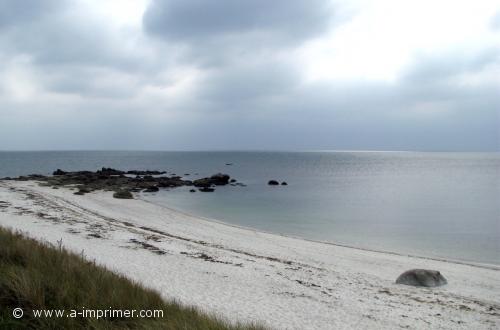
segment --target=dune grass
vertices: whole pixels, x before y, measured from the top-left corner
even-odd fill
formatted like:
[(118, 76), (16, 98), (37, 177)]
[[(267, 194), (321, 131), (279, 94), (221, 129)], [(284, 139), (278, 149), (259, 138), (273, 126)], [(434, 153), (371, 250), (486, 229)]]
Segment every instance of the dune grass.
[[(193, 308), (162, 300), (159, 294), (93, 263), (60, 247), (56, 247), (27, 238), (21, 234), (0, 228), (0, 329), (229, 329), (263, 329), (258, 326), (237, 324), (231, 325), (224, 321), (200, 312)], [(81, 310), (83, 307), (87, 309), (156, 310), (163, 310), (163, 317), (151, 318), (133, 318), (121, 317), (109, 318), (61, 317), (35, 317), (32, 309), (64, 309), (68, 315), (70, 310)], [(18, 320), (12, 316), (13, 308), (23, 308), (24, 316)]]

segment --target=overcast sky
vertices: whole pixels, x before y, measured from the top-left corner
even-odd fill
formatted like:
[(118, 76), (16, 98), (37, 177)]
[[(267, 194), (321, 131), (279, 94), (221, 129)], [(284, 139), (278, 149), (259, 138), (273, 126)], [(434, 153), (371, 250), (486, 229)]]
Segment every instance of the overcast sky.
[(0, 150), (113, 149), (181, 150), (292, 149), (500, 151), (500, 2), (496, 0), (345, 0), (21, 0), (0, 0)]

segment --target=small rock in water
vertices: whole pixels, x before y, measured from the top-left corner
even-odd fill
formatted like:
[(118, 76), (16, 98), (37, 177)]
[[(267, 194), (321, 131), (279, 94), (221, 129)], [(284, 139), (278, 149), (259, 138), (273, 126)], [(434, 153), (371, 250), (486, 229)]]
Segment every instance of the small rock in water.
[(268, 185), (279, 185), (279, 182), (275, 180), (270, 180), (269, 182), (268, 180)]
[(280, 184), (282, 185), (286, 185), (284, 186), (288, 185), (288, 183), (284, 181)]
[(435, 270), (417, 269), (413, 269), (407, 271), (403, 273), (397, 278), (396, 283), (401, 284), (414, 286), (433, 287), (441, 286), (447, 284), (447, 280), (442, 276), (440, 272)]
[(214, 192), (215, 190), (214, 188), (204, 187), (202, 188), (200, 188), (199, 191), (202, 192)]
[(196, 190), (194, 189), (190, 189), (191, 194), (192, 193), (196, 192)]
[(146, 192), (158, 192), (159, 190), (160, 189), (156, 186), (152, 186), (147, 188), (143, 191)]

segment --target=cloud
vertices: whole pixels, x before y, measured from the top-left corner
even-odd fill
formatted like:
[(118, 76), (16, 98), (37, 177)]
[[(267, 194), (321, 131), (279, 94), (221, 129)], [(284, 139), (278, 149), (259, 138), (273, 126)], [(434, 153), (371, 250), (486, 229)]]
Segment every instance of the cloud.
[(491, 28), (495, 30), (499, 30), (500, 28), (500, 11), (499, 11), (494, 15), (492, 17), (490, 23)]
[(0, 29), (12, 27), (12, 26), (28, 22), (32, 20), (37, 19), (45, 15), (49, 15), (52, 11), (57, 10), (62, 6), (64, 6), (64, 1), (50, 0), (43, 1), (33, 0), (27, 0), (23, 1), (15, 0), (2, 0), (0, 3)]
[[(62, 6), (51, 6), (49, 1), (46, 6), (35, 5), (26, 11), (19, 10), (24, 18), (27, 14), (31, 19), (18, 21), (16, 17), (11, 17), (9, 29), (0, 35), (3, 46), (2, 51), (13, 54), (25, 54), (31, 57), (33, 61), (43, 65), (55, 65), (60, 66), (70, 64), (113, 66), (127, 66), (129, 70), (137, 66), (138, 56), (132, 52), (126, 51), (122, 39), (104, 22), (97, 17), (88, 17), (86, 12), (81, 12), (77, 5), (70, 6), (67, 2), (61, 2)], [(20, 4), (25, 2), (17, 1), (15, 7), (23, 8)], [(46, 3), (43, 1), (36, 1), (36, 3)]]
[[(149, 84), (162, 83), (161, 75), (170, 65), (168, 59), (143, 38), (141, 31), (121, 30), (103, 17), (96, 15), (81, 3), (66, 1), (7, 1), (0, 3), (5, 9), (0, 15), (8, 16), (8, 20), (2, 20), (4, 28), (0, 28), (0, 54), (5, 57), (4, 63), (36, 73), (36, 80), (40, 88), (48, 92), (78, 95), (82, 97), (117, 98), (129, 98)], [(11, 83), (15, 76), (11, 75), (3, 77)]]
[(153, 0), (144, 17), (144, 24), (148, 32), (165, 39), (180, 42), (198, 42), (205, 39), (212, 39), (251, 34), (271, 34), (275, 37), (272, 41), (276, 42), (293, 40), (300, 41), (311, 37), (325, 30), (332, 17), (328, 0), (277, 0), (273, 1), (257, 0), (245, 0), (241, 1), (225, 0), (216, 1), (204, 0), (187, 0), (183, 1), (161, 0)]
[(317, 37), (326, 32), (335, 21), (333, 7), (330, 0), (278, 0), (274, 1), (254, 0), (245, 0), (241, 1), (223, 0), (219, 1), (199, 0), (174, 1), (168, 0), (153, 0), (145, 13), (143, 20), (144, 31), (151, 36), (168, 44), (176, 44), (182, 46), (184, 60), (195, 63), (199, 66), (223, 66), (234, 59), (264, 57), (271, 53), (299, 46), (311, 38)]
[(258, 104), (263, 101), (266, 102), (279, 97), (289, 95), (300, 83), (300, 75), (298, 70), (289, 63), (278, 61), (269, 60), (263, 61), (237, 63), (221, 70), (208, 71), (205, 75), (200, 83), (199, 92), (197, 96), (204, 99), (208, 99), (219, 104), (222, 109), (227, 108), (227, 111), (235, 111), (244, 104), (249, 103), (254, 104)]
[[(339, 17), (347, 2), (321, 0), (233, 1), (170, 1), (152, 0), (145, 10), (141, 25), (137, 18), (133, 27), (118, 24), (112, 19), (113, 5), (106, 9), (109, 16), (100, 16), (100, 1), (7, 1), (0, 4), (0, 148), (71, 149), (75, 148), (134, 149), (347, 149), (500, 150), (498, 121), (500, 74), (500, 44), (494, 41), (497, 31), (484, 26), (488, 31), (474, 40), (469, 36), (462, 42), (438, 47), (429, 42), (419, 49), (407, 48), (412, 61), (400, 61), (403, 69), (394, 70), (393, 79), (364, 79), (365, 67), (355, 68), (359, 74), (348, 76), (352, 70), (348, 67), (339, 75), (330, 76), (329, 68), (322, 65), (338, 57), (345, 41), (357, 59), (351, 65), (366, 63), (366, 68), (380, 64), (379, 58), (400, 60), (396, 47), (386, 47), (392, 39), (404, 43), (404, 37), (384, 40), (384, 34), (371, 34), (366, 31), (374, 21), (383, 26), (378, 13), (370, 19), (372, 6), (360, 6), (349, 19), (365, 23), (346, 26)], [(317, 79), (310, 79), (304, 64), (311, 59), (302, 57), (303, 50), (316, 40), (337, 42), (336, 47), (322, 55), (318, 68), (326, 73)], [(376, 58), (361, 45), (362, 41), (378, 46)], [(408, 23), (405, 30), (421, 37), (419, 27)], [(393, 31), (393, 22), (382, 31)], [(126, 21), (126, 15), (120, 15), (120, 22)]]
[(488, 46), (481, 49), (476, 48), (468, 50), (454, 50), (437, 54), (420, 54), (415, 57), (413, 63), (410, 64), (408, 69), (402, 74), (404, 80), (410, 80), (416, 83), (430, 83), (438, 81), (454, 79), (461, 75), (473, 72), (479, 72), (484, 70), (493, 65), (500, 64), (500, 45), (496, 46)]
[[(448, 150), (499, 150), (499, 117), (500, 101), (498, 97), (500, 69), (496, 48), (487, 48), (464, 54), (460, 51), (417, 56), (396, 82), (360, 81), (322, 81), (310, 83), (303, 82), (297, 74), (286, 78), (287, 66), (276, 66), (277, 72), (265, 66), (259, 67), (248, 66), (248, 71), (237, 68), (226, 69), (206, 77), (198, 97), (212, 100), (210, 107), (204, 108), (200, 116), (211, 116), (211, 119), (199, 120), (205, 124), (195, 129), (196, 134), (208, 136), (204, 143), (218, 146), (224, 136), (233, 136), (231, 146), (243, 145), (249, 148), (256, 145), (271, 149), (285, 149), (291, 145), (300, 149), (333, 149)], [(204, 125), (209, 122), (217, 122), (217, 134), (209, 133), (213, 125)], [(470, 74), (479, 75), (477, 83), (471, 84)], [(481, 75), (492, 75), (497, 79), (489, 80)]]
[(156, 40), (160, 40), (167, 45), (178, 45), (179, 62), (199, 68), (200, 74), (193, 96), (205, 101), (216, 112), (233, 112), (250, 106), (257, 112), (268, 106), (261, 103), (272, 102), (288, 94), (301, 84), (302, 74), (296, 64), (294, 50), (309, 40), (319, 37), (331, 29), (336, 22), (333, 2), (326, 0), (279, 0), (275, 1), (251, 0), (237, 1), (227, 0), (217, 1), (195, 0), (179, 1), (153, 0), (144, 14), (143, 21), (144, 31)]

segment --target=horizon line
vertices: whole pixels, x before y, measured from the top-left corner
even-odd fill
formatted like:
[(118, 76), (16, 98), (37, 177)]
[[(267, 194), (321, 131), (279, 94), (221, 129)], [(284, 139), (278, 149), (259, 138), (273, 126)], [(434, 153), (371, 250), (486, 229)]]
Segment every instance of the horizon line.
[(391, 152), (398, 153), (396, 152), (419, 153), (437, 153), (441, 152), (454, 153), (500, 153), (500, 150), (452, 150), (450, 149), (446, 150), (442, 149), (430, 150), (391, 150), (369, 149), (4, 149), (0, 149), (0, 152), (381, 152), (379, 153), (387, 152), (387, 153)]

